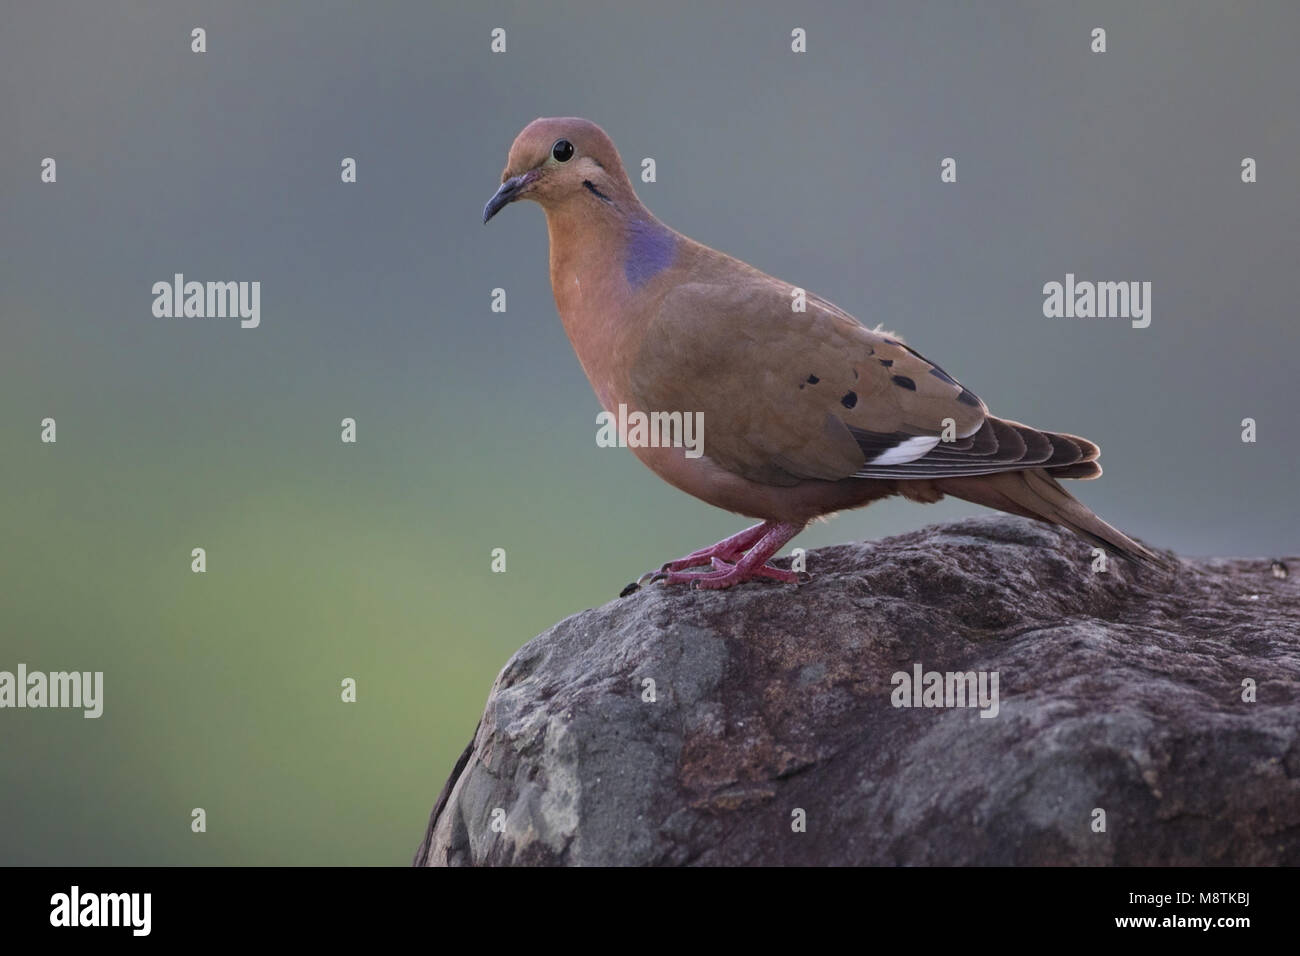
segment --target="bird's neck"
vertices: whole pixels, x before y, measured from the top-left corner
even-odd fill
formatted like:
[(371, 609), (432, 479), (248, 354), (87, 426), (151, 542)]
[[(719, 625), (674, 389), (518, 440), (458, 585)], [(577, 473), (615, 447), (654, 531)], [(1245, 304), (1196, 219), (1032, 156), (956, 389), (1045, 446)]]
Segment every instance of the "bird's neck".
[(623, 379), (649, 326), (659, 294), (656, 280), (671, 265), (683, 240), (661, 223), (635, 199), (610, 202), (581, 196), (570, 202), (547, 209), (552, 289), (566, 333), (603, 406), (613, 412), (620, 401), (630, 401), (629, 383)]

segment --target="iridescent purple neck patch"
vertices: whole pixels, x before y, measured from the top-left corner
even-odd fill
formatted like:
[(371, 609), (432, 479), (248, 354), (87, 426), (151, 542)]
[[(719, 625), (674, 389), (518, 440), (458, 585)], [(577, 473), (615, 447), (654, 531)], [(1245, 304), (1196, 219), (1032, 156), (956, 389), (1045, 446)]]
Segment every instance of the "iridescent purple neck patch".
[(631, 286), (640, 287), (669, 266), (675, 258), (676, 248), (676, 237), (672, 231), (656, 221), (635, 220), (628, 224), (628, 238), (625, 254), (624, 268), (625, 276)]

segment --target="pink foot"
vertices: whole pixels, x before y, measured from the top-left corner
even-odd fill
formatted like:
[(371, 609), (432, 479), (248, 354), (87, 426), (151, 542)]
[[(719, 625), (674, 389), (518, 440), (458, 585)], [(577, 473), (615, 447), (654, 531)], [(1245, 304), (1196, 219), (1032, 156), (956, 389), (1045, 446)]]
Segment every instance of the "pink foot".
[(734, 562), (763, 537), (771, 523), (767, 522), (746, 529), (711, 546), (694, 552), (682, 558), (661, 565), (660, 572), (678, 572), (689, 568), (711, 564), (712, 559)]
[(688, 583), (692, 588), (707, 589), (721, 589), (755, 578), (767, 578), (783, 582), (796, 584), (800, 583), (799, 573), (779, 568), (769, 563), (751, 567), (746, 570), (715, 557), (712, 561), (713, 572), (669, 572), (664, 579), (668, 583)]
[[(668, 584), (687, 583), (693, 588), (723, 589), (758, 577), (796, 584), (802, 580), (800, 574), (768, 564), (769, 559), (803, 529), (804, 525), (769, 521), (739, 533), (711, 547), (693, 553), (681, 559), (665, 564), (660, 571), (644, 576), (638, 584), (661, 580)], [(708, 565), (712, 570), (691, 572), (685, 569)]]

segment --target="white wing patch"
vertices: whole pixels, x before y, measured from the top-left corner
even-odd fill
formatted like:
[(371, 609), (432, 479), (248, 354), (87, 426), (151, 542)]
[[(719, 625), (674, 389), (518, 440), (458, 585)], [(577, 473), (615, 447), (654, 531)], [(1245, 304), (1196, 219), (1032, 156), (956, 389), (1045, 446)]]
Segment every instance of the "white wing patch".
[(925, 455), (939, 444), (941, 438), (930, 436), (917, 436), (905, 440), (898, 445), (889, 449), (873, 460), (868, 463), (869, 467), (900, 464), (913, 461)]

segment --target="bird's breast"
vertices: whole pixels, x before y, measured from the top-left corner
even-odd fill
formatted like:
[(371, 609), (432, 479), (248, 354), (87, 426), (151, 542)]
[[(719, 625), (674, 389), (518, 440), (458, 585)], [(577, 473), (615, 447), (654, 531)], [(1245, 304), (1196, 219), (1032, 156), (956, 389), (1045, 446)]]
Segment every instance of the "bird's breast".
[(629, 373), (642, 339), (644, 326), (622, 282), (597, 269), (587, 267), (580, 263), (553, 263), (552, 284), (557, 310), (569, 341), (602, 406), (614, 412), (620, 402), (631, 403)]

